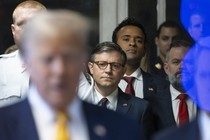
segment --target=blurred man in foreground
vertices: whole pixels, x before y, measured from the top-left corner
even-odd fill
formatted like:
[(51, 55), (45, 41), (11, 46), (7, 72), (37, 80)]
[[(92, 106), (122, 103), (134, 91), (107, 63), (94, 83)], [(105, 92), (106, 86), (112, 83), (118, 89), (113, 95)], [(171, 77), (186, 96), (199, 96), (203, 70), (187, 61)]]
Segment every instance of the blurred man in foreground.
[[(25, 29), (22, 36), (20, 51), (28, 71), (31, 77), (31, 82), (28, 93), (28, 98), (16, 104), (6, 107), (0, 109), (0, 140), (7, 140), (71, 140), (103, 139), (116, 140), (132, 140), (139, 139), (138, 134), (139, 130), (135, 124), (119, 115), (111, 111), (102, 109), (96, 106), (80, 101), (77, 97), (77, 88), (84, 58), (86, 52), (85, 48), (87, 40), (87, 28), (86, 19), (77, 13), (68, 11), (48, 11), (50, 12), (41, 13), (34, 18), (25, 25)], [(123, 127), (125, 124), (127, 127)]]

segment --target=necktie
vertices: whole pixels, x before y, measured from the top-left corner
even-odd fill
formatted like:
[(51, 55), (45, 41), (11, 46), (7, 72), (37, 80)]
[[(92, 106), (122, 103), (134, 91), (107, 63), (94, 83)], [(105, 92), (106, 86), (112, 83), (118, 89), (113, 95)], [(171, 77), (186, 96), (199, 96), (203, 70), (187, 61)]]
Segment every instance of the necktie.
[(179, 121), (179, 125), (181, 125), (189, 121), (188, 109), (186, 101), (187, 97), (187, 95), (185, 94), (181, 94), (176, 98), (180, 99), (179, 107), (178, 116)]
[(59, 112), (57, 115), (56, 125), (57, 127), (56, 137), (55, 140), (70, 140), (70, 136), (68, 130), (68, 122), (69, 118), (68, 118), (67, 114)]
[(100, 107), (107, 108), (108, 99), (106, 98), (102, 98), (98, 103), (98, 104)]
[(123, 79), (127, 82), (127, 86), (125, 90), (125, 93), (132, 95), (136, 96), (135, 95), (135, 93), (132, 83), (133, 85), (133, 82), (135, 78), (136, 77), (123, 77)]

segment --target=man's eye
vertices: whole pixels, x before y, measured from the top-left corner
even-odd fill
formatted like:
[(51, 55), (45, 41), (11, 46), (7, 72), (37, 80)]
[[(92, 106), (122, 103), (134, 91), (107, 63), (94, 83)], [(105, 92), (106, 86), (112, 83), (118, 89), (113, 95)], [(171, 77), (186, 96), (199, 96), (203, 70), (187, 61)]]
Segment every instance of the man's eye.
[(136, 39), (136, 42), (139, 43), (143, 44), (145, 42), (141, 39)]
[(101, 67), (106, 67), (107, 63), (99, 63), (97, 64)]
[(48, 57), (46, 58), (42, 58), (42, 62), (46, 64), (48, 64), (52, 62), (53, 58), (52, 57)]
[(128, 40), (129, 42), (129, 38), (127, 37), (123, 37), (122, 40), (127, 42)]
[(167, 37), (162, 37), (162, 40), (166, 41), (170, 39)]

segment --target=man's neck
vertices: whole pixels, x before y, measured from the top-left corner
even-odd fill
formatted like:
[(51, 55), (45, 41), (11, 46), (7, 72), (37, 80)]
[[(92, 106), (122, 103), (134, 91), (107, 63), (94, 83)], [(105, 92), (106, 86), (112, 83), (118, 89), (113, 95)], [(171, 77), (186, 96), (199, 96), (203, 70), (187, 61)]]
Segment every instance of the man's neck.
[(106, 97), (110, 95), (115, 91), (117, 87), (101, 87), (95, 86), (95, 89), (104, 97)]
[(137, 70), (140, 66), (138, 65), (131, 65), (133, 66), (126, 64), (126, 75), (130, 75)]
[(164, 64), (166, 60), (164, 55), (162, 54), (159, 55), (159, 56), (163, 64)]

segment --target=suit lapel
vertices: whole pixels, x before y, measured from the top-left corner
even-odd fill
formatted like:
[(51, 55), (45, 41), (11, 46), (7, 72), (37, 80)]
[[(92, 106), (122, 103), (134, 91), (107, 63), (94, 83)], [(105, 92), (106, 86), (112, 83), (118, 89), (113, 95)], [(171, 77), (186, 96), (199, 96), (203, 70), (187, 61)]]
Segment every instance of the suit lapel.
[(116, 111), (122, 113), (122, 114), (126, 114), (129, 110), (131, 106), (132, 105), (128, 102), (130, 98), (129, 96), (126, 96), (126, 94), (122, 92), (122, 91), (119, 87), (118, 89), (118, 98), (117, 107)]
[(143, 79), (143, 90), (144, 98), (147, 99), (149, 98), (149, 96), (155, 93), (156, 93), (156, 87), (153, 81), (153, 77), (151, 75), (147, 73), (142, 70), (141, 71)]
[(174, 117), (172, 105), (171, 96), (169, 88), (165, 89), (167, 90), (164, 90), (163, 94), (160, 95), (161, 99), (159, 100), (164, 112), (161, 113), (165, 114), (165, 118), (162, 118), (167, 122), (165, 123), (171, 126), (175, 124), (176, 124)]

